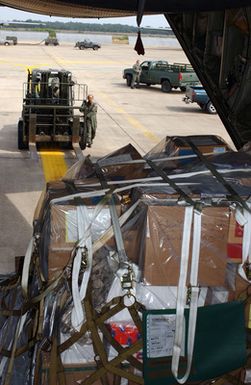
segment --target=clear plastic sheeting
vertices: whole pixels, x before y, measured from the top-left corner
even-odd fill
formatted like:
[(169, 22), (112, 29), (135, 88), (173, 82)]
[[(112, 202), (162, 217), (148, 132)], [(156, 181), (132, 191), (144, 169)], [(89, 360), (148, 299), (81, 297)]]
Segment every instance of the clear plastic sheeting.
[[(93, 363), (95, 355), (92, 343), (91, 337), (88, 338), (79, 339), (79, 341), (74, 344), (68, 349), (64, 352), (62, 353), (61, 357), (63, 364), (68, 365), (74, 365), (78, 364), (80, 365), (84, 363), (87, 364)], [(61, 341), (62, 343), (66, 341), (70, 336), (70, 334), (66, 334), (62, 333), (61, 336)]]
[[(187, 142), (187, 139), (193, 142), (195, 145), (201, 152), (201, 153), (206, 155), (213, 154), (217, 155), (231, 150), (229, 146), (224, 142), (222, 138), (215, 136), (211, 135), (207, 135), (203, 136), (200, 135), (196, 136), (192, 136), (186, 137), (179, 136), (167, 137), (165, 138), (151, 150), (146, 154), (144, 158), (152, 160), (158, 160), (158, 164), (162, 164), (165, 160), (167, 169), (174, 169), (179, 168), (184, 166), (188, 166), (198, 157), (193, 150)], [(166, 158), (171, 158), (169, 160)]]
[[(250, 155), (249, 153), (241, 152), (235, 152), (234, 157), (233, 157), (231, 152), (225, 152), (227, 153), (219, 154), (212, 154), (208, 156), (209, 161), (218, 169), (228, 170), (233, 172), (237, 169), (238, 170), (243, 170), (243, 172), (247, 171), (247, 173), (250, 169), (251, 165), (251, 160)], [(204, 164), (200, 161), (196, 159), (193, 163), (192, 168), (193, 172), (207, 170), (207, 168), (205, 164)], [(183, 168), (185, 169), (185, 167), (189, 169), (190, 172), (190, 167), (187, 166), (187, 165)]]
[[(48, 183), (38, 204), (34, 219), (34, 232), (32, 240), (32, 255), (26, 254), (22, 277), (3, 277), (0, 281), (0, 300), (1, 310), (10, 309), (11, 313), (0, 313), (0, 347), (4, 349), (0, 361), (2, 377), (0, 384), (9, 385), (22, 383), (50, 385), (57, 382), (72, 385), (77, 381), (82, 385), (100, 384), (108, 380), (112, 383), (119, 377), (132, 384), (142, 384), (142, 352), (143, 342), (142, 319), (145, 310), (175, 310), (177, 306), (178, 290), (184, 250), (187, 250), (188, 270), (185, 297), (185, 308), (189, 309), (193, 298), (193, 283), (190, 274), (196, 252), (199, 257), (197, 293), (198, 297), (198, 307), (224, 303), (241, 298), (247, 299), (251, 275), (251, 261), (249, 236), (250, 206), (249, 202), (251, 179), (248, 154), (232, 152), (212, 156), (212, 164), (223, 169), (221, 174), (227, 184), (222, 186), (222, 181), (197, 159), (185, 165), (176, 158), (174, 168), (169, 172), (168, 157), (180, 154), (179, 139), (175, 137), (166, 139), (143, 159), (131, 144), (93, 163), (90, 157), (75, 164), (61, 181)], [(190, 230), (183, 224), (187, 222), (187, 213), (191, 208), (194, 218), (199, 214), (200, 222), (192, 219)], [(214, 147), (230, 150), (219, 138), (209, 137)], [(199, 148), (208, 145), (209, 138), (196, 139)], [(10, 356), (14, 346), (13, 370)], [(230, 194), (228, 183), (236, 190)], [(244, 159), (243, 172), (238, 170)], [(23, 308), (19, 315), (12, 311)], [(153, 168), (148, 159), (158, 166)], [(14, 344), (16, 330), (19, 333)], [(11, 378), (10, 384), (6, 383), (6, 379)]]
[(0, 383), (1, 385), (6, 383), (6, 378), (11, 377), (11, 384), (16, 385), (20, 384), (20, 383), (29, 385), (30, 381), (31, 353), (29, 343), (31, 342), (33, 331), (35, 326), (35, 322), (33, 318), (34, 314), (33, 309), (24, 311), (25, 303), (20, 286), (18, 282), (12, 274), (8, 277), (5, 276), (5, 283), (10, 287), (9, 290), (2, 290), (0, 296), (0, 309), (1, 313), (0, 320)]
[[(140, 176), (145, 176), (144, 171), (144, 163), (138, 164), (130, 164), (130, 162), (143, 159), (136, 149), (130, 144), (102, 158), (98, 159), (97, 163), (101, 167), (104, 174), (107, 179), (115, 180), (133, 179)], [(80, 161), (74, 164), (68, 171), (63, 178), (64, 181), (75, 180), (79, 180), (87, 178), (96, 177), (95, 172), (95, 165), (91, 162), (89, 157), (85, 157), (84, 161)]]

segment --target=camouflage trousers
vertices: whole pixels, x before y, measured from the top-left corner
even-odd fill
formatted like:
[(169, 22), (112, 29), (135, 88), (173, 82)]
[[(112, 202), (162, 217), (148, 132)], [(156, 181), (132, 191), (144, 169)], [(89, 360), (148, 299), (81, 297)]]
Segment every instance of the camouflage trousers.
[(133, 72), (131, 85), (132, 89), (135, 85), (136, 82), (138, 86), (140, 82), (140, 74), (134, 73)]
[(87, 143), (91, 144), (96, 134), (96, 129), (97, 128), (93, 127), (92, 123), (88, 118), (86, 121), (86, 139)]

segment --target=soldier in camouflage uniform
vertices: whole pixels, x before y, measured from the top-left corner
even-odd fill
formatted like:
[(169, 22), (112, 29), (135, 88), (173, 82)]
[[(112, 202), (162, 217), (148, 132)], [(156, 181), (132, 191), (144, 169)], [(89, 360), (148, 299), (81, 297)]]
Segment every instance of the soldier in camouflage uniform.
[(135, 64), (133, 66), (133, 74), (132, 78), (131, 87), (133, 89), (135, 85), (135, 82), (137, 82), (137, 87), (139, 87), (140, 80), (140, 76), (142, 71), (140, 64), (140, 62), (138, 59)]
[(94, 138), (96, 134), (97, 122), (97, 105), (94, 101), (94, 96), (92, 95), (88, 95), (86, 100), (84, 100), (79, 110), (84, 113), (84, 118), (87, 137), (87, 147), (91, 147)]

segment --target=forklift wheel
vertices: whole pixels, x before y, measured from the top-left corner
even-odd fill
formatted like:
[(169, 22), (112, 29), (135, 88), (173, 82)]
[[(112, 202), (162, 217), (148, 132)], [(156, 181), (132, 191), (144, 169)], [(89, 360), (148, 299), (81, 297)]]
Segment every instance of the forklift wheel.
[(72, 145), (71, 142), (62, 142), (61, 144), (60, 142), (60, 147), (61, 149), (66, 150), (72, 149)]
[(79, 143), (79, 145), (82, 151), (83, 150), (86, 148), (86, 141), (81, 139)]
[(82, 151), (83, 150), (86, 148), (86, 131), (85, 127), (83, 123), (80, 123), (80, 133), (79, 131), (80, 138), (79, 145)]
[(19, 120), (18, 125), (18, 149), (21, 150), (28, 150), (29, 146), (28, 147), (28, 142), (24, 142), (23, 137), (23, 132), (24, 128), (23, 125), (23, 121), (21, 120)]

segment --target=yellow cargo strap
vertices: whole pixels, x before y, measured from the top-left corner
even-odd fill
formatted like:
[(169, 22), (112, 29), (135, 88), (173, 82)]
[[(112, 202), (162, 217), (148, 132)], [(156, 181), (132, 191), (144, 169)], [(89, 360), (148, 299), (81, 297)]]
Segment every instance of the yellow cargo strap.
[(40, 153), (43, 169), (44, 175), (46, 182), (53, 181), (61, 179), (66, 172), (67, 170), (67, 164), (66, 164), (63, 151), (47, 151), (41, 150)]

